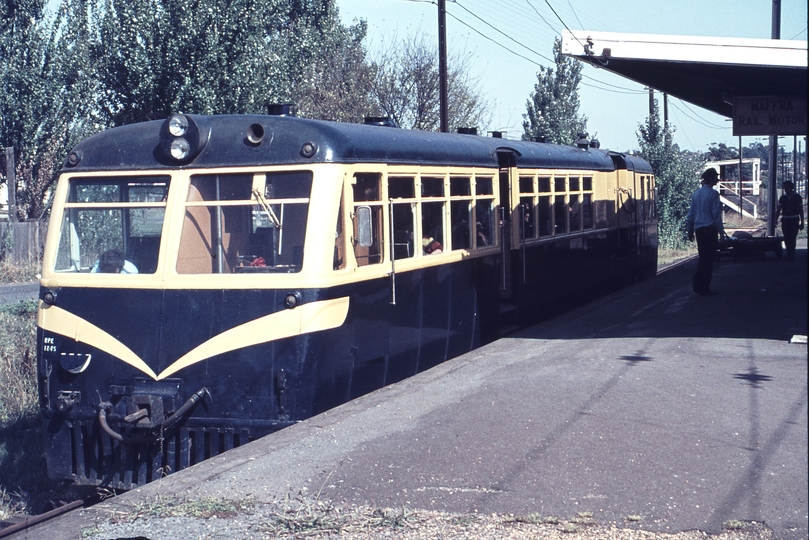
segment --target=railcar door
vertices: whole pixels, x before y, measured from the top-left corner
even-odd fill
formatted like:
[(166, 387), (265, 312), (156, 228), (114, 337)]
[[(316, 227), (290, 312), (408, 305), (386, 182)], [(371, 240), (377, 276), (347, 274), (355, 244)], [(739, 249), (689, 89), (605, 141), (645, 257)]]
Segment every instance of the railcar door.
[(512, 227), (513, 215), (516, 205), (512, 198), (512, 175), (516, 173), (516, 163), (515, 154), (510, 151), (499, 151), (498, 155), (499, 177), (499, 192), (500, 204), (498, 208), (499, 240), (501, 251), (500, 284), (500, 298), (505, 301), (512, 299), (513, 290), (512, 269), (513, 260), (512, 253), (513, 242)]

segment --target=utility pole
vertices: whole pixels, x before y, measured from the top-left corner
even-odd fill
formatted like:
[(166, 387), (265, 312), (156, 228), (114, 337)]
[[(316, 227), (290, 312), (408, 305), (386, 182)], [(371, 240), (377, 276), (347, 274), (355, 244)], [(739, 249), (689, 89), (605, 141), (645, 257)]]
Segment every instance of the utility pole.
[[(770, 135), (769, 140), (769, 160), (768, 185), (768, 203), (767, 236), (775, 236), (776, 224), (773, 219), (775, 215), (777, 199), (777, 161), (778, 157), (777, 152), (778, 139), (777, 135)], [(772, 7), (772, 14), (771, 35), (772, 39), (780, 39), (780, 29), (781, 9), (780, 0), (773, 0)]]
[(446, 27), (446, 0), (438, 0), (438, 25), (439, 47), (439, 97), (440, 119), (440, 131), (445, 133), (449, 132), (448, 109), (447, 67)]
[(744, 218), (743, 209), (743, 184), (742, 180), (743, 162), (742, 135), (738, 136), (739, 144), (739, 165), (737, 189), (738, 194), (739, 206), (739, 214), (740, 218)]

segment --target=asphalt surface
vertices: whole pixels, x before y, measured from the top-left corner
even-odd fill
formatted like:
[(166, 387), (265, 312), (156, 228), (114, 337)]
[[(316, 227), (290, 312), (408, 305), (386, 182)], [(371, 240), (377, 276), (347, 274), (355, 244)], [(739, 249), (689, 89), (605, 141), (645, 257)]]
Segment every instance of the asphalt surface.
[(689, 287), (695, 261), (555, 319), (533, 327), (253, 443), (86, 510), (76, 511), (18, 536), (33, 539), (74, 538), (116, 512), (131, 513), (134, 505), (159, 498), (275, 501), (301, 493), (340, 503), (485, 514), (502, 513), (567, 516), (590, 511), (598, 523), (626, 523), (627, 516), (641, 516), (640, 529), (671, 532), (698, 530), (717, 534), (729, 520), (764, 522), (774, 538), (803, 539), (809, 537), (807, 437), (807, 254), (804, 242), (794, 262), (772, 259), (721, 260), (714, 272), (715, 297), (696, 296)]
[(39, 282), (34, 282), (32, 283), (6, 284), (0, 286), (0, 305), (4, 305), (24, 300), (33, 300), (37, 298), (39, 291)]

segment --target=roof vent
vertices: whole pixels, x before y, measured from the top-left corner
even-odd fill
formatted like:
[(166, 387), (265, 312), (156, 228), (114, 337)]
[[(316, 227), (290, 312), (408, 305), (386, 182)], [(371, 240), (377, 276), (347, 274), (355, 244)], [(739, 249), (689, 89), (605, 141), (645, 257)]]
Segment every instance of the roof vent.
[(579, 133), (577, 142), (576, 140), (576, 145), (578, 148), (587, 149), (590, 147), (590, 142), (588, 133)]
[(388, 116), (366, 116), (363, 123), (366, 125), (373, 125), (387, 127), (393, 127), (397, 128), (399, 127), (395, 120)]
[(492, 138), (497, 138), (502, 139), (504, 135), (504, 132), (502, 131), (493, 131), (489, 132)]
[(268, 105), (268, 114), (276, 116), (296, 116), (295, 105), (291, 103), (274, 103)]
[(459, 134), (472, 135), (476, 135), (478, 134), (477, 129), (476, 127), (459, 127), (457, 131)]

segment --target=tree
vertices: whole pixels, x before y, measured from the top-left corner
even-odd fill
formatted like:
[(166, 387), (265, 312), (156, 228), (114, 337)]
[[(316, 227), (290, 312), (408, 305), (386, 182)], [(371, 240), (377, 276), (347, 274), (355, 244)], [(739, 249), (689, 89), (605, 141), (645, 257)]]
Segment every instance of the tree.
[(672, 128), (662, 126), (659, 120), (658, 104), (655, 99), (651, 113), (644, 124), (639, 125), (638, 138), (641, 156), (649, 162), (655, 174), (658, 193), (657, 201), (659, 240), (661, 246), (672, 249), (683, 249), (686, 244), (686, 219), (690, 204), (691, 193), (698, 187), (701, 170), (705, 162), (703, 156), (693, 153), (680, 151), (677, 145), (673, 143), (673, 132)]
[(713, 143), (708, 149), (707, 156), (707, 160), (714, 160), (718, 161), (734, 159), (739, 159), (738, 149), (734, 147), (730, 147), (723, 143)]
[(43, 0), (20, 2), (8, 1), (0, 5), (0, 56), (3, 60), (0, 76), (3, 91), (0, 97), (0, 112), (2, 119), (0, 138), (5, 146), (13, 146), (16, 166), (16, 185), (8, 187), (15, 190), (17, 197), (17, 219), (40, 218), (45, 210), (49, 191), (68, 149), (84, 135), (82, 119), (87, 113), (87, 98), (92, 86), (88, 65), (88, 52), (85, 32), (87, 28), (87, 7), (83, 0), (64, 1), (52, 22), (45, 17)]
[(300, 81), (296, 84), (295, 99), (301, 116), (312, 118), (349, 122), (357, 122), (372, 114), (374, 108), (371, 93), (373, 74), (371, 67), (366, 59), (366, 52), (362, 42), (366, 37), (367, 25), (362, 21), (348, 27), (333, 23), (324, 30), (324, 46), (323, 53), (315, 57), (307, 66)]
[[(372, 64), (374, 75), (372, 91), (376, 109), (384, 115), (391, 117), (401, 128), (438, 131), (440, 126), (439, 80), (437, 47), (426, 39), (424, 34), (418, 33), (395, 45), (389, 45)], [(480, 83), (471, 73), (470, 63), (471, 55), (465, 52), (449, 54), (447, 75), (449, 131), (456, 131), (461, 127), (487, 128), (489, 123), (488, 104), (480, 87)]]
[(313, 64), (321, 65), (322, 51), (333, 50), (330, 46), (351, 34), (340, 27), (337, 9), (331, 0), (210, 0), (204, 3), (194, 0), (106, 0), (100, 24), (96, 52), (101, 90), (97, 104), (102, 121), (112, 125), (162, 118), (176, 112), (206, 114), (263, 113), (271, 103), (294, 100), (298, 86), (311, 86)]
[(573, 145), (580, 134), (586, 132), (587, 117), (578, 115), (579, 104), (578, 87), (581, 80), (581, 64), (575, 60), (565, 57), (561, 52), (561, 41), (557, 38), (554, 44), (554, 57), (556, 68), (540, 67), (534, 89), (526, 103), (527, 112), (523, 116), (523, 140), (530, 140), (543, 136), (546, 142), (557, 144)]

